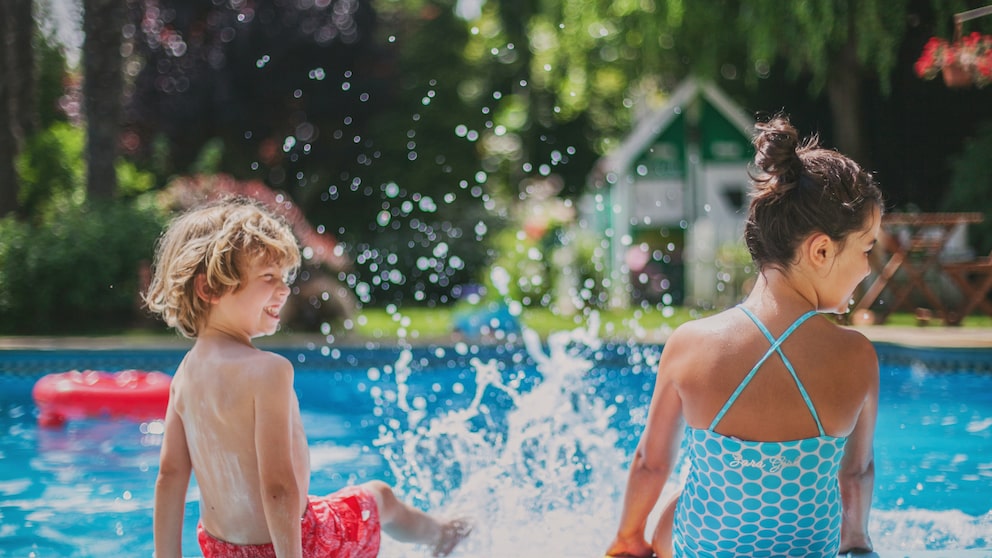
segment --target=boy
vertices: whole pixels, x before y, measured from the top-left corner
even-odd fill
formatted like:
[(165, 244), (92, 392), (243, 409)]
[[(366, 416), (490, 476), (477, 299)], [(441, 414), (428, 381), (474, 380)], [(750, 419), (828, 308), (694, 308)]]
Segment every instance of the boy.
[(309, 453), (293, 383), (293, 366), (286, 358), (254, 348), (251, 339), (277, 331), (279, 314), (290, 293), (287, 280), (300, 264), (299, 249), (288, 225), (253, 202), (241, 198), (217, 202), (181, 215), (171, 224), (158, 244), (153, 278), (144, 299), (150, 310), (195, 343), (179, 366), (172, 382), (155, 492), (154, 541), (156, 558), (180, 558), (185, 497), (191, 473), (195, 473), (201, 495), (198, 540), (205, 558), (272, 556), (281, 558), (377, 556), (381, 528), (396, 539), (430, 545), (435, 556), (446, 556), (469, 532), (468, 524), (459, 520), (443, 523), (398, 500), (388, 485), (374, 481), (323, 497), (309, 496)]

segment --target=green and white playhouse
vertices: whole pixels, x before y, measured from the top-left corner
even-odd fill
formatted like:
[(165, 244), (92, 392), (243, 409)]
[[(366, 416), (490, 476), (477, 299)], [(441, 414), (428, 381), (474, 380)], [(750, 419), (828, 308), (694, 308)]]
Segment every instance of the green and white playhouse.
[(735, 303), (751, 271), (743, 244), (743, 226), (746, 215), (748, 166), (753, 158), (752, 139), (754, 120), (714, 85), (691, 78), (678, 85), (665, 106), (644, 116), (616, 150), (599, 160), (590, 177), (591, 187), (580, 207), (587, 224), (602, 234), (609, 246), (608, 271), (612, 281), (611, 303), (618, 306), (640, 301), (711, 308)]

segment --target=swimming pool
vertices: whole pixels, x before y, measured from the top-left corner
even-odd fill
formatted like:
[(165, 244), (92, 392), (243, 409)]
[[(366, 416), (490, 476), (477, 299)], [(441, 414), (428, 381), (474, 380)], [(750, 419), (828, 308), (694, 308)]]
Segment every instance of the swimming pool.
[[(278, 350), (297, 364), (296, 385), (311, 446), (312, 492), (321, 493), (376, 477), (398, 485), (405, 498), (444, 514), (473, 516), (482, 525), (458, 556), (599, 556), (614, 532), (631, 452), (643, 425), (661, 347), (602, 343), (588, 335), (558, 336), (546, 344), (432, 347), (407, 349), (310, 347)], [(72, 421), (63, 429), (38, 429), (30, 393), (34, 380), (46, 373), (74, 369), (154, 369), (173, 372), (183, 353), (179, 350), (105, 351), (14, 351), (0, 353), (0, 557), (123, 557), (152, 555), (151, 510), (161, 432), (160, 422)], [(878, 345), (882, 369), (882, 396), (877, 437), (877, 476), (871, 528), (877, 546), (892, 549), (984, 549), (992, 547), (992, 350), (924, 350)], [(193, 533), (198, 510), (195, 486), (188, 497), (183, 554), (199, 557)], [(382, 556), (423, 556), (418, 549), (384, 540)]]

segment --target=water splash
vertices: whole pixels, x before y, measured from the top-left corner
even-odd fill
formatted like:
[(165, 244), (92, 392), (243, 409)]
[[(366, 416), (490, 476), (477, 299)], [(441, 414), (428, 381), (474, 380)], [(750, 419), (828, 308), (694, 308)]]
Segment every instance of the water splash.
[(877, 546), (893, 550), (916, 550), (969, 549), (988, 548), (992, 543), (992, 511), (980, 517), (974, 517), (957, 510), (940, 511), (916, 509), (892, 511), (872, 510), (870, 528)]
[[(386, 419), (375, 442), (389, 464), (403, 497), (424, 507), (450, 515), (468, 515), (481, 526), (461, 554), (511, 555), (525, 552), (530, 555), (575, 555), (604, 549), (615, 526), (627, 459), (610, 420), (618, 409), (595, 395), (588, 377), (595, 364), (590, 355), (600, 348), (595, 318), (586, 329), (551, 334), (544, 348), (534, 331), (524, 330), (523, 339), (530, 361), (519, 369), (494, 360), (471, 359), (476, 388), (460, 407), (443, 410), (432, 416), (411, 393), (409, 385), (411, 355), (406, 350), (395, 363), (395, 405), (401, 416)], [(384, 391), (374, 396), (377, 406), (387, 404), (392, 392)], [(387, 554), (412, 552), (399, 546)]]

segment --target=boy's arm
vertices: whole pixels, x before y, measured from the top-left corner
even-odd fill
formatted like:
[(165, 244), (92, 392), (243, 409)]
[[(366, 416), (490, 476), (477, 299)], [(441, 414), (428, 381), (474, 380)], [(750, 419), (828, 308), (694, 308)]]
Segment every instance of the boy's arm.
[(163, 439), (160, 455), (160, 465), (155, 487), (153, 528), (155, 553), (156, 558), (182, 558), (182, 530), (186, 496), (192, 468), (183, 422), (173, 407), (174, 398), (171, 394), (167, 408)]
[(298, 558), (302, 557), (301, 526), (301, 496), (293, 459), (295, 395), (293, 388), (293, 368), (288, 360), (271, 355), (258, 376), (255, 393), (255, 444), (259, 470), (260, 490), (264, 512), (275, 552), (279, 558)]
[(872, 348), (869, 389), (855, 426), (846, 444), (839, 474), (839, 481), (842, 501), (843, 515), (841, 531), (841, 552), (862, 550), (872, 551), (872, 544), (868, 531), (868, 523), (874, 483), (874, 461), (873, 444), (877, 415), (879, 391), (879, 375), (877, 358)]

